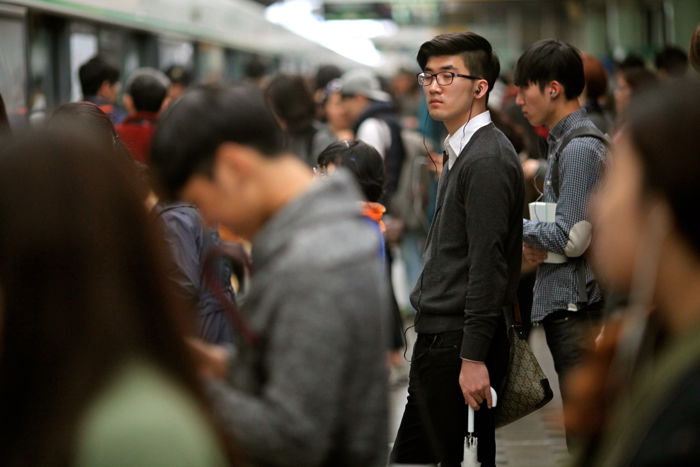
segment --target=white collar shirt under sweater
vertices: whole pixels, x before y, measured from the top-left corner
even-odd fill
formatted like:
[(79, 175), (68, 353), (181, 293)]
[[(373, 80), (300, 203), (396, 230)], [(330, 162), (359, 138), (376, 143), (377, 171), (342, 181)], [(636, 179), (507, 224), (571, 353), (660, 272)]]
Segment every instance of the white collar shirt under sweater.
[(448, 164), (448, 169), (451, 169), (462, 151), (466, 146), (476, 131), (492, 122), (491, 121), (490, 112), (487, 110), (470, 119), (456, 131), (451, 135), (447, 136), (443, 144), (444, 149), (448, 152), (449, 157)]

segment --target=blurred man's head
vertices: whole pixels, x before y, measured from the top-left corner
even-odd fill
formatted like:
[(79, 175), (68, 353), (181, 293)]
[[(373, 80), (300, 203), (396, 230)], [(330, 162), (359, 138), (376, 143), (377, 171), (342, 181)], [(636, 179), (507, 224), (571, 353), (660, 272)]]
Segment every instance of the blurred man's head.
[(284, 153), (284, 140), (282, 131), (272, 113), (266, 105), (260, 91), (253, 86), (226, 86), (208, 85), (189, 90), (181, 99), (171, 105), (163, 115), (152, 142), (151, 166), (161, 183), (161, 191), (168, 198), (182, 198), (197, 204), (208, 223), (220, 223), (245, 238), (251, 238), (277, 209), (311, 180), (311, 171), (294, 156)]
[(82, 90), (83, 98), (98, 96), (110, 102), (116, 102), (119, 91), (119, 81), (120, 73), (118, 69), (98, 56), (96, 56), (85, 63), (80, 67), (78, 72)]
[(192, 77), (190, 71), (185, 66), (179, 65), (172, 65), (166, 69), (165, 73), (170, 81), (170, 86), (168, 92), (168, 97), (172, 100), (179, 99), (192, 82)]
[(382, 90), (380, 81), (374, 73), (368, 70), (361, 69), (357, 69), (346, 72), (340, 79), (340, 90), (343, 104), (351, 121), (355, 122), (366, 109), (374, 102), (391, 102), (391, 96), (386, 92)]
[(127, 81), (126, 90), (126, 94), (124, 98), (124, 104), (128, 112), (131, 114), (138, 112), (147, 112), (156, 113), (160, 111), (167, 96), (168, 88), (170, 83), (166, 75), (155, 69), (151, 68), (141, 68), (133, 72)]
[(659, 78), (663, 79), (671, 77), (681, 77), (686, 74), (688, 67), (688, 56), (680, 47), (674, 46), (666, 46), (655, 55), (655, 64)]

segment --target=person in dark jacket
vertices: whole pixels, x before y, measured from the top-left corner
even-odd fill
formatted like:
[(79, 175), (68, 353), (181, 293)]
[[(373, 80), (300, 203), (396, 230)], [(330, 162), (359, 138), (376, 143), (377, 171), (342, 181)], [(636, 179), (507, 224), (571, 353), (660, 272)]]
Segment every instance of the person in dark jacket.
[(507, 367), (509, 348), (504, 317), (515, 302), (521, 262), (522, 223), (521, 218), (524, 195), (522, 168), (515, 150), (504, 134), (494, 126), (487, 110), (487, 98), (499, 74), (499, 62), (487, 40), (473, 33), (452, 33), (438, 36), (420, 46), (417, 59), (423, 72), (418, 76), (418, 83), (423, 86), (431, 118), (443, 123), (449, 135), (444, 142), (445, 160), (438, 190), (436, 212), (427, 239), (424, 268), (411, 295), (411, 303), (417, 311), (415, 328), (418, 335), (413, 352), (409, 381), (409, 395), (394, 447), (393, 458), (396, 463), (426, 464), (439, 462), (441, 466), (460, 466), (463, 456), (468, 404), (476, 411), (475, 426), (478, 439), (478, 458), (482, 466), (495, 466), (495, 427), (490, 386), (499, 391)]
[(99, 56), (95, 56), (80, 66), (78, 73), (84, 101), (90, 102), (96, 105), (105, 113), (109, 116), (113, 124), (119, 123), (125, 118), (126, 114), (124, 110), (117, 105), (117, 101), (120, 88), (120, 73), (117, 68)]
[[(231, 283), (232, 271), (228, 263), (219, 257), (215, 260), (209, 257), (219, 249), (221, 241), (217, 230), (205, 226), (198, 209), (191, 203), (159, 201), (151, 186), (149, 167), (141, 163), (135, 163), (137, 173), (144, 188), (145, 204), (155, 218), (160, 222), (169, 253), (168, 278), (178, 294), (197, 311), (198, 336), (206, 342), (230, 348), (234, 342), (231, 318), (221, 300), (227, 300), (234, 305), (236, 298)], [(223, 296), (218, 298), (213, 291), (213, 287), (218, 287)], [(218, 284), (211, 284), (212, 279)]]
[(346, 72), (341, 78), (341, 93), (343, 105), (353, 125), (353, 129), (356, 139), (361, 140), (374, 147), (383, 158), (386, 170), (386, 188), (382, 201), (391, 211), (388, 201), (397, 189), (405, 154), (401, 132), (400, 119), (392, 102), (391, 96), (381, 89), (379, 79), (372, 73), (366, 70), (357, 69)]

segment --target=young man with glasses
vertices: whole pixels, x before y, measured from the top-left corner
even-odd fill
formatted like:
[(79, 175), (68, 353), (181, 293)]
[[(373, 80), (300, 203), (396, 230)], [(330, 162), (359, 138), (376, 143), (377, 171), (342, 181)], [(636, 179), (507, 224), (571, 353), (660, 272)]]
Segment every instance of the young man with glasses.
[(416, 59), (423, 70), (417, 81), (422, 85), (431, 118), (443, 122), (448, 133), (444, 146), (445, 162), (438, 189), (436, 213), (426, 242), (423, 271), (411, 295), (411, 302), (417, 311), (415, 328), (418, 335), (412, 356), (408, 399), (392, 455), (395, 463), (438, 463), (442, 466), (460, 466), (463, 456), (468, 404), (477, 410), (475, 424), (479, 441), (478, 456), (482, 466), (495, 466), (495, 431), (490, 386), (498, 390), (505, 373), (509, 354), (505, 317), (514, 303), (521, 264), (523, 177), (519, 160), (510, 142), (492, 123), (487, 108), (488, 96), (499, 74), (499, 63), (487, 39), (472, 33), (452, 33), (438, 36), (422, 45)]

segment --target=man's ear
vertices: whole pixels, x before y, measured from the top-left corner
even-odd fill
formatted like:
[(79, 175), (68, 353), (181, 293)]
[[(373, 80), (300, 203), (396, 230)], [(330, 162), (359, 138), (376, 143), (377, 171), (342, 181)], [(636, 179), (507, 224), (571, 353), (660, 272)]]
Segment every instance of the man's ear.
[(247, 146), (232, 142), (227, 142), (220, 145), (216, 153), (214, 163), (214, 168), (215, 174), (222, 170), (226, 177), (245, 177), (250, 175), (254, 172), (256, 159), (260, 157), (256, 154), (254, 150)]
[(487, 95), (489, 88), (488, 82), (489, 81), (481, 79), (483, 80), (478, 80), (476, 83), (476, 87), (474, 93), (474, 97), (479, 99), (483, 98)]
[(563, 87), (560, 82), (554, 80), (550, 82), (546, 88), (546, 92), (548, 96), (552, 99), (554, 99), (559, 96), (563, 93)]

